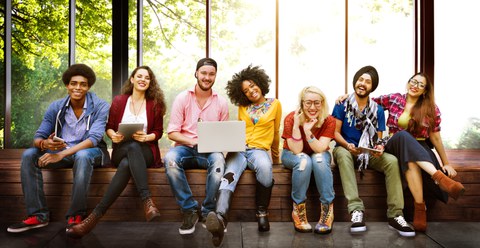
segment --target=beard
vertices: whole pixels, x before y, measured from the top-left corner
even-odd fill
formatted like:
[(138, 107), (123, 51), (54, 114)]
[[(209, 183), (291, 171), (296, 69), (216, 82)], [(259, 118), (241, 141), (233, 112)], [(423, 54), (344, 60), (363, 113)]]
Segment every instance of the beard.
[(368, 90), (363, 90), (362, 93), (360, 93), (356, 90), (358, 89), (355, 89), (355, 95), (356, 93), (357, 97), (362, 98), (368, 98), (370, 93), (372, 92)]
[(208, 81), (209, 85), (207, 86), (204, 85), (204, 82), (201, 81), (197, 79), (197, 84), (201, 90), (205, 91), (209, 91), (213, 86), (213, 83), (210, 82), (212, 81)]

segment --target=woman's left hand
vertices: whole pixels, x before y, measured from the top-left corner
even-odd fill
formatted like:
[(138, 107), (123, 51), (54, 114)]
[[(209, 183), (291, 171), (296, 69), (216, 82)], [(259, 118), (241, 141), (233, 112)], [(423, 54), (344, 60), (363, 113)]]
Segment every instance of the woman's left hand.
[(447, 173), (448, 177), (453, 178), (457, 175), (457, 172), (456, 171), (452, 166), (448, 165), (444, 165), (442, 169), (443, 171), (443, 172)]
[(148, 134), (142, 131), (138, 131), (132, 135), (132, 138), (137, 141), (140, 142), (147, 142)]

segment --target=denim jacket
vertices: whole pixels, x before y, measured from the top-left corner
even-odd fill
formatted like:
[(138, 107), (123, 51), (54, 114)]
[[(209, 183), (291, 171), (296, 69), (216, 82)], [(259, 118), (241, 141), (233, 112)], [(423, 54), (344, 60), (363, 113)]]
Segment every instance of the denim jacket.
[[(99, 98), (92, 92), (86, 92), (87, 107), (85, 117), (87, 120), (87, 129), (84, 136), (82, 137), (81, 141), (88, 139), (92, 142), (94, 147), (98, 147), (102, 150), (103, 156), (102, 166), (110, 163), (109, 155), (106, 144), (103, 139), (109, 110), (109, 104), (105, 101)], [(65, 98), (59, 99), (51, 103), (48, 108), (41, 123), (34, 136), (34, 139), (39, 138), (47, 139), (49, 135), (55, 132), (55, 135), (61, 137), (62, 127), (65, 122), (65, 113), (70, 104), (70, 96), (66, 96)]]

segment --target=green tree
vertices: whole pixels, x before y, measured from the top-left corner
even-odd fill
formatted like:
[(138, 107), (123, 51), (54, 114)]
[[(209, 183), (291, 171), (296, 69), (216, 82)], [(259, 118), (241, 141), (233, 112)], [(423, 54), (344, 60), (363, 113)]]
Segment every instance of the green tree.
[[(65, 95), (65, 90), (61, 79), (61, 75), (68, 65), (68, 40), (69, 0), (12, 0), (12, 137), (13, 147), (30, 147), (33, 135), (41, 121), (45, 110), (52, 101)], [(76, 52), (76, 62), (89, 64), (97, 72), (97, 82), (92, 89), (101, 97), (109, 101), (111, 94), (111, 76), (112, 10), (111, 1), (76, 0), (76, 32), (75, 36)], [(168, 1), (147, 0), (145, 8), (151, 8), (156, 15), (144, 16), (144, 47), (155, 47), (155, 51), (149, 56), (156, 57), (160, 56), (164, 50), (156, 47), (160, 43), (164, 47), (173, 47), (175, 42), (188, 36), (203, 40), (206, 32), (202, 32), (205, 16), (191, 9), (205, 8), (205, 1), (188, 1), (180, 0)], [(130, 34), (136, 34), (135, 16), (136, 12), (136, 1), (129, 1)], [(0, 10), (0, 26), (3, 37), (5, 33), (4, 21), (5, 1), (1, 1)], [(151, 28), (149, 24), (155, 20), (164, 24), (160, 30)], [(135, 52), (136, 42), (135, 36), (131, 35), (130, 44), (131, 50)], [(3, 73), (4, 54), (2, 48), (0, 52), (1, 68)], [(162, 33), (162, 41), (158, 40), (153, 34)], [(175, 85), (174, 81), (169, 81), (164, 84)], [(4, 48), (4, 39), (0, 43)], [(172, 66), (169, 71), (175, 72)], [(169, 87), (163, 89), (168, 91)]]
[(471, 117), (473, 118), (469, 118), (469, 124), (465, 129), (459, 139), (458, 146), (457, 144), (458, 149), (480, 149), (480, 120), (479, 118)]

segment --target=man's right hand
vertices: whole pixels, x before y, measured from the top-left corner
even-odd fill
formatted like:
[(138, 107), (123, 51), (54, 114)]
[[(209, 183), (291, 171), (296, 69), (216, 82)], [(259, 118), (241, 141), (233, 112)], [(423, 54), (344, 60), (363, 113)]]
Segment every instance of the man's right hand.
[(61, 141), (56, 141), (52, 138), (56, 135), (53, 132), (48, 138), (42, 141), (43, 149), (54, 150), (52, 151), (62, 150), (67, 147), (67, 144), (65, 142)]
[(347, 148), (348, 151), (354, 155), (358, 156), (359, 155), (361, 154), (361, 150), (356, 147), (355, 146), (353, 143), (348, 143), (346, 148)]
[(348, 94), (344, 94), (346, 95), (339, 96), (335, 101), (335, 102), (337, 105), (342, 103), (344, 100), (348, 98)]

